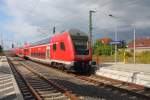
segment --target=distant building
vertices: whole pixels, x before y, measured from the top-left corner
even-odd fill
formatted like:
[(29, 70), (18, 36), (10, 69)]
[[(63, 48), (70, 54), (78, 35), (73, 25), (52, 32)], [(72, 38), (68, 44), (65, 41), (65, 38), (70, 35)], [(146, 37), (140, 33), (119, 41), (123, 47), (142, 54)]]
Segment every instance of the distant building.
[(104, 38), (99, 39), (97, 40), (104, 44), (108, 44), (113, 40), (111, 39), (106, 37)]
[[(137, 52), (148, 51), (150, 51), (150, 38), (139, 38), (135, 40), (136, 53)], [(132, 42), (128, 43), (128, 49), (132, 50), (134, 47), (134, 41), (130, 41)]]

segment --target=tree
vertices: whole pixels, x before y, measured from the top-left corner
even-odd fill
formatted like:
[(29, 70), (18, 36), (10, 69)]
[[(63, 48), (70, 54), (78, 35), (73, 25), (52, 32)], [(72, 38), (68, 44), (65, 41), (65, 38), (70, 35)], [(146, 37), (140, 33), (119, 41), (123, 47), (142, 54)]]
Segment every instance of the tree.
[(0, 44), (0, 52), (4, 51), (3, 50), (3, 48)]
[(110, 55), (114, 53), (114, 46), (113, 45), (105, 44), (104, 44), (97, 40), (94, 44), (93, 49), (93, 54), (98, 55)]

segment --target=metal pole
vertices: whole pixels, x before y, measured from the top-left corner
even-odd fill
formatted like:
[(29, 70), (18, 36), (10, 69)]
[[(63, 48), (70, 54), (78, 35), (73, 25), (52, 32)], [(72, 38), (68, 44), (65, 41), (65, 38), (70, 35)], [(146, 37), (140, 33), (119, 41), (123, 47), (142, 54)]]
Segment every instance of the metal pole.
[(1, 45), (3, 49), (3, 33), (1, 33)]
[(134, 65), (135, 63), (135, 25), (134, 27)]
[(20, 47), (18, 45), (19, 43), (17, 41), (17, 47)]
[[(115, 44), (115, 59), (114, 57), (115, 61), (115, 64), (117, 64), (117, 44)], [(116, 22), (115, 31), (115, 41), (117, 41), (117, 24)], [(117, 17), (116, 17), (111, 14), (107, 15), (112, 18), (117, 19)]]
[(112, 55), (112, 43), (111, 45), (111, 57)]
[(92, 56), (92, 28), (93, 30), (92, 21), (92, 13), (96, 12), (91, 10), (89, 12), (89, 45), (91, 52), (90, 50)]
[(92, 11), (89, 11), (89, 36), (90, 48), (92, 47)]
[(53, 29), (53, 33), (54, 35), (56, 31), (56, 27), (54, 25)]
[[(115, 64), (117, 64), (117, 44), (115, 44)], [(117, 25), (116, 23), (115, 34), (115, 41), (117, 41)]]

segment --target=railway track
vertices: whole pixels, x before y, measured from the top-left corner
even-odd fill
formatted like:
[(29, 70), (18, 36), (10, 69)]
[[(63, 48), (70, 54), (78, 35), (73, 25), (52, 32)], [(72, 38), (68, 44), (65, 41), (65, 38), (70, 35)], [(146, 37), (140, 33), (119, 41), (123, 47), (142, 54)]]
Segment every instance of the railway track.
[[(148, 100), (150, 100), (150, 88), (142, 86), (143, 85), (133, 84), (135, 83), (126, 82), (114, 79), (112, 79), (107, 77), (94, 75), (88, 76), (81, 75), (79, 74), (69, 73), (63, 72), (63, 73), (71, 75), (80, 79), (86, 81), (90, 83), (92, 83), (97, 86), (104, 85), (106, 85), (111, 88), (115, 88), (128, 93), (135, 96)], [(55, 70), (59, 71), (58, 69)]]
[[(95, 75), (88, 76), (78, 75), (76, 74), (63, 72), (55, 68), (53, 68), (43, 65), (39, 64), (29, 61), (24, 60), (26, 61), (21, 61), (22, 65), (26, 66), (27, 68), (30, 66), (32, 66), (31, 70), (34, 70), (38, 72), (36, 73), (39, 73), (49, 80), (49, 79), (57, 82), (56, 83), (61, 84), (61, 86), (64, 86), (75, 93), (76, 94), (80, 96), (82, 100), (83, 98), (87, 100), (88, 100), (84, 95), (88, 94), (95, 97), (98, 97), (98, 99), (95, 99), (96, 100), (150, 100), (149, 93), (150, 93), (148, 88), (134, 84), (120, 81), (111, 79), (104, 77), (93, 76)], [(79, 87), (77, 86), (77, 89), (73, 89), (76, 88), (76, 85), (72, 86), (74, 85), (69, 84), (69, 85), (65, 83), (65, 85), (63, 85), (63, 81), (58, 82), (60, 81), (57, 80), (66, 80), (66, 79), (70, 81), (70, 79), (65, 77), (67, 76), (71, 77), (72, 80), (77, 80), (82, 81), (81, 83), (85, 82), (85, 84), (88, 84), (86, 89), (81, 86), (81, 90), (79, 89), (78, 89)], [(61, 79), (56, 79), (52, 71), (54, 70), (58, 73), (55, 75), (61, 76)], [(97, 87), (95, 88), (94, 89), (97, 91), (93, 94), (93, 87)], [(87, 93), (84, 94), (83, 91), (86, 92), (88, 93), (86, 94)], [(89, 99), (90, 100), (94, 100), (92, 97), (92, 99)], [(47, 70), (51, 70), (50, 72)], [(91, 85), (90, 87), (89, 89), (89, 85)], [(100, 93), (99, 91), (100, 89)], [(102, 93), (101, 91), (102, 89)], [(107, 92), (109, 93), (106, 93)]]
[(34, 96), (25, 82), (23, 78), (20, 74), (21, 73), (17, 73), (19, 72), (14, 68), (12, 63), (10, 61), (9, 63), (11, 66), (11, 68), (13, 72), (18, 85), (18, 87), (19, 87), (24, 99), (25, 100), (35, 100), (36, 98)]
[(60, 71), (65, 74), (69, 74), (70, 75), (78, 78), (87, 82), (92, 83), (94, 83), (92, 84), (98, 86), (102, 85), (106, 85), (111, 88), (115, 88), (121, 90), (119, 91), (123, 91), (135, 96), (148, 100), (150, 100), (150, 88), (142, 86), (143, 85), (133, 84), (135, 83), (126, 82), (114, 79), (108, 78), (109, 77), (100, 76), (92, 75), (88, 76), (87, 74), (87, 76), (78, 74), (70, 73), (68, 73), (64, 71), (62, 71), (58, 69), (54, 68), (54, 70), (59, 71)]
[(126, 82), (114, 79), (108, 78), (108, 77), (93, 75), (87, 76), (79, 75), (71, 73), (66, 73), (71, 75), (73, 76), (86, 81), (90, 83), (92, 83), (97, 86), (103, 85), (107, 85), (107, 87), (119, 89), (121, 91), (123, 91), (135, 96), (142, 98), (145, 100), (150, 100), (150, 88), (142, 86), (143, 85), (133, 84), (135, 83)]
[[(107, 85), (109, 87), (119, 89), (122, 91), (124, 91), (132, 94), (133, 95), (149, 100), (150, 100), (150, 88), (148, 87), (146, 87), (142, 85), (134, 84), (136, 83), (127, 82), (115, 79), (109, 78), (104, 76), (90, 75), (84, 75), (72, 73), (68, 73), (64, 71), (61, 71), (63, 73), (68, 74), (72, 76), (76, 77), (82, 80), (86, 81), (90, 83), (92, 83), (97, 86), (102, 85)], [(53, 70), (59, 71), (61, 70), (57, 69), (55, 69)]]
[(142, 85), (135, 84), (121, 81), (120, 80), (116, 80), (109, 78), (101, 76), (97, 76), (93, 75), (88, 77), (84, 76), (78, 76), (74, 75), (74, 76), (86, 81), (87, 81), (96, 85), (99, 86), (103, 84), (104, 85), (106, 85), (111, 88), (115, 88), (128, 93), (135, 96), (142, 98), (145, 100), (150, 100), (150, 88), (142, 86)]
[(29, 68), (31, 66), (27, 67), (22, 63), (18, 61), (15, 61), (8, 59), (11, 66), (13, 70), (14, 73), (15, 71), (15, 75), (20, 88), (22, 92), (25, 99), (28, 100), (32, 99), (41, 100), (78, 100), (78, 97), (76, 96), (66, 89), (65, 89), (52, 81), (48, 79), (40, 73), (39, 73), (34, 70)]
[[(123, 91), (135, 96), (148, 100), (150, 100), (150, 88), (142, 86), (142, 85), (135, 84), (130, 82), (126, 82), (114, 79), (108, 78), (108, 77), (93, 75), (83, 75), (71, 73), (69, 73), (62, 71), (62, 73), (68, 74), (72, 76), (76, 77), (82, 80), (86, 81), (90, 83), (92, 83), (97, 86), (104, 85), (106, 85), (111, 88), (115, 88), (121, 90), (119, 91)], [(55, 70), (60, 71), (59, 69), (55, 69)]]

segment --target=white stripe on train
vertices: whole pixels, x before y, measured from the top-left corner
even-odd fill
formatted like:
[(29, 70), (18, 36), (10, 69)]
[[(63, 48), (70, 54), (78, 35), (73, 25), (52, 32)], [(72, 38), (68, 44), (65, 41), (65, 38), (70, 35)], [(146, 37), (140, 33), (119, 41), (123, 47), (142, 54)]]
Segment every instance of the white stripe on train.
[(43, 59), (35, 58), (30, 56), (26, 56), (28, 57), (32, 60), (33, 60), (45, 63), (50, 64), (53, 62), (55, 62), (65, 64), (71, 66), (75, 65), (74, 64), (74, 61), (66, 61), (58, 60), (50, 59), (52, 60), (48, 59)]

